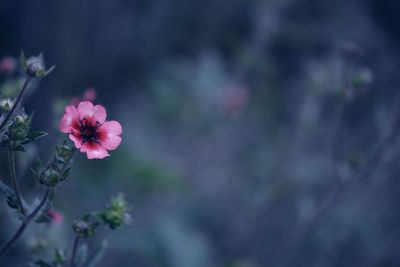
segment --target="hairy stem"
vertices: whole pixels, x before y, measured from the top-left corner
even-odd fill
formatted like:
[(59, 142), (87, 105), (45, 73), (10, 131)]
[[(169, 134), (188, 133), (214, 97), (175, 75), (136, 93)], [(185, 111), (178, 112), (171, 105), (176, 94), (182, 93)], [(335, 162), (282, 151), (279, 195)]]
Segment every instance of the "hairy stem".
[(10, 173), (11, 180), (12, 184), (17, 200), (19, 209), (21, 213), (25, 216), (27, 216), (26, 211), (23, 204), (21, 195), (17, 179), (16, 174), (15, 157), (13, 149), (12, 151), (12, 147), (11, 143), (8, 147), (8, 157)]
[(10, 119), (15, 111), (22, 98), (22, 97), (32, 78), (29, 75), (25, 80), (25, 81), (18, 95), (16, 100), (11, 109), (7, 114), (5, 118), (1, 124), (0, 125), (0, 133), (1, 131)]
[(31, 222), (41, 210), (42, 209), (53, 190), (54, 189), (49, 187), (45, 192), (45, 193), (41, 201), (35, 209), (30, 213), (26, 219), (21, 225), (17, 231), (3, 247), (1, 248), (0, 253), (0, 257), (2, 257), (14, 244), (20, 237), (23, 233), (24, 231)]
[(75, 235), (75, 238), (73, 244), (72, 252), (70, 260), (70, 267), (71, 267), (75, 266), (74, 262), (75, 262), (76, 253), (80, 238), (78, 235)]

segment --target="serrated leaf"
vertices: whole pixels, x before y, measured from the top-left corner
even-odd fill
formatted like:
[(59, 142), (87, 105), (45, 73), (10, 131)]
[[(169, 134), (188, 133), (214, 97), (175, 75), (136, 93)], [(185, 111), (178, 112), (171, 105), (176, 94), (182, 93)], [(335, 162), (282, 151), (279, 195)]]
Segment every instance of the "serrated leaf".
[(48, 134), (46, 132), (38, 131), (32, 131), (34, 132), (30, 132), (27, 137), (29, 140), (34, 141), (43, 137), (47, 136)]
[(52, 220), (52, 218), (48, 215), (44, 213), (40, 214), (35, 220), (36, 223), (50, 223)]
[(5, 194), (7, 199), (7, 203), (10, 207), (10, 208), (14, 209), (18, 209), (19, 205), (14, 191), (13, 189), (4, 183), (0, 180), (0, 188), (4, 193)]
[(70, 174), (70, 172), (72, 168), (73, 167), (69, 167), (65, 169), (63, 173), (62, 180), (64, 180), (68, 178)]

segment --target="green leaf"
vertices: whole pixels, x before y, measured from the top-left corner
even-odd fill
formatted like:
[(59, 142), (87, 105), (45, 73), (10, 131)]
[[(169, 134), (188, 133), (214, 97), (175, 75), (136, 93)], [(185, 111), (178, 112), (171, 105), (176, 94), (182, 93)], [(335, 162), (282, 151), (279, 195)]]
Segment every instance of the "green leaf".
[(70, 172), (72, 168), (73, 167), (69, 167), (65, 169), (62, 176), (62, 180), (64, 180), (68, 178), (70, 174)]
[(52, 218), (48, 215), (44, 213), (40, 214), (35, 220), (36, 223), (48, 223), (52, 221)]
[(43, 137), (47, 136), (48, 134), (46, 132), (38, 131), (32, 131), (34, 132), (30, 132), (27, 137), (29, 140), (34, 141)]
[(33, 265), (35, 267), (52, 267), (52, 265), (51, 264), (46, 262), (42, 260), (38, 260), (34, 262)]
[(0, 189), (4, 192), (7, 197), (11, 196), (14, 197), (15, 197), (15, 195), (14, 190), (0, 180)]
[(25, 71), (27, 69), (27, 65), (26, 58), (23, 51), (21, 51), (20, 59), (20, 63), (23, 70)]
[(14, 190), (8, 186), (0, 180), (0, 188), (4, 193), (6, 196), (7, 200), (7, 204), (13, 209), (18, 209), (19, 205), (15, 194)]
[(63, 250), (57, 248), (56, 250), (55, 248), (54, 259), (54, 260), (57, 266), (59, 265), (61, 266), (66, 262), (66, 258), (65, 253)]
[(21, 145), (17, 145), (13, 147), (13, 151), (16, 151), (25, 152), (25, 148)]

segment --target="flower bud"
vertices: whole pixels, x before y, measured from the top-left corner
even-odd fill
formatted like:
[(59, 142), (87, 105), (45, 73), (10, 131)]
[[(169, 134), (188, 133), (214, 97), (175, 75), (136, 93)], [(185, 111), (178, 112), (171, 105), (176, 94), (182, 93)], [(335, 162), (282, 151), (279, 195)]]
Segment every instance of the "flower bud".
[(52, 187), (54, 187), (59, 183), (60, 179), (60, 173), (57, 169), (50, 166), (50, 167), (43, 171), (39, 179), (39, 182), (42, 184)]
[(20, 113), (22, 114), (17, 115), (14, 120), (12, 124), (10, 126), (8, 130), (9, 134), (9, 138), (14, 141), (20, 141), (26, 139), (27, 136), (29, 132), (32, 116), (28, 116), (28, 115), (24, 113)]
[(80, 220), (73, 223), (73, 229), (76, 234), (80, 237), (85, 238), (91, 237), (95, 235), (97, 227), (99, 226), (99, 223), (95, 222), (96, 223), (90, 223), (84, 219)]
[(0, 100), (0, 107), (3, 111), (7, 112), (11, 110), (12, 106), (14, 105), (14, 101), (8, 98)]
[(44, 61), (42, 53), (35, 57), (30, 57), (26, 59), (24, 54), (22, 51), (20, 60), (24, 73), (29, 76), (34, 78), (43, 77), (50, 73), (55, 67), (56, 66), (53, 66), (48, 70), (47, 71)]
[(103, 221), (103, 223), (108, 225), (111, 229), (115, 229), (120, 228), (125, 225), (131, 223), (132, 219), (131, 220), (131, 215), (127, 212), (128, 208), (128, 206), (123, 194), (119, 194), (118, 196), (111, 198), (111, 202), (108, 206), (100, 215), (100, 216)]
[(69, 158), (73, 155), (76, 150), (73, 146), (69, 145), (68, 144), (65, 140), (62, 144), (56, 147), (57, 156), (65, 159)]
[(88, 237), (89, 235), (90, 229), (89, 225), (86, 221), (80, 220), (79, 221), (75, 221), (73, 224), (73, 229), (76, 234), (80, 237)]

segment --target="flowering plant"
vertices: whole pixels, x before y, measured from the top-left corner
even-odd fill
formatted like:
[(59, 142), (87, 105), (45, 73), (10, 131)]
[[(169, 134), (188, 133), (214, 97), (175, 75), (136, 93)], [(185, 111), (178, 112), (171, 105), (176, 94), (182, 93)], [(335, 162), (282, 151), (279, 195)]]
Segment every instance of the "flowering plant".
[[(38, 184), (44, 186), (44, 193), (40, 201), (31, 204), (24, 200), (19, 185), (14, 154), (26, 151), (25, 147), (31, 143), (47, 135), (47, 133), (40, 131), (31, 131), (31, 124), (34, 116), (25, 112), (22, 103), (23, 95), (31, 87), (31, 81), (48, 75), (55, 67), (46, 68), (42, 54), (36, 57), (25, 58), (23, 52), (20, 59), (20, 66), (24, 75), (24, 82), (16, 97), (0, 97), (0, 145), (8, 151), (9, 175), (9, 183), (0, 178), (0, 188), (6, 197), (8, 206), (17, 213), (17, 218), (21, 221), (18, 229), (5, 244), (0, 247), (0, 265), (6, 253), (10, 251), (31, 224), (36, 223), (61, 223), (64, 219), (62, 213), (53, 207), (53, 200), (57, 189), (69, 178), (74, 155), (77, 150), (86, 154), (88, 159), (102, 159), (111, 155), (107, 151), (117, 149), (121, 143), (122, 126), (118, 121), (106, 121), (107, 113), (103, 105), (94, 105), (91, 101), (95, 100), (95, 91), (86, 91), (85, 99), (74, 104), (66, 106), (65, 112), (59, 123), (59, 130), (67, 134), (70, 140), (66, 139), (55, 147), (54, 155), (47, 163), (37, 159), (31, 170)], [(50, 260), (37, 259), (32, 262), (32, 266), (44, 267), (79, 266), (94, 266), (105, 246), (105, 240), (100, 243), (100, 248), (91, 248), (93, 253), (77, 256), (77, 251), (87, 248), (87, 244), (83, 243), (84, 239), (90, 238), (96, 235), (101, 227), (113, 230), (121, 228), (131, 221), (128, 205), (123, 195), (119, 195), (112, 198), (110, 203), (103, 211), (89, 212), (79, 220), (75, 221), (72, 226), (75, 236), (70, 254), (61, 249), (55, 248), (54, 259)], [(17, 61), (9, 57), (0, 62), (0, 71), (9, 75), (15, 72)]]

